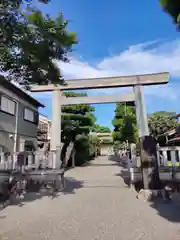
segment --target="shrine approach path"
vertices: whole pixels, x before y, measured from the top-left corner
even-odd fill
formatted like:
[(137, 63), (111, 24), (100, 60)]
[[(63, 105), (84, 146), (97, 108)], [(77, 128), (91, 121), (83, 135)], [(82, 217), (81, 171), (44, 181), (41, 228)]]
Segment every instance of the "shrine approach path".
[(98, 157), (87, 166), (81, 167), (77, 167), (66, 172), (66, 177), (67, 181), (66, 190), (62, 192), (52, 199), (50, 196), (42, 195), (29, 195), (28, 199), (20, 206), (10, 206), (0, 212), (0, 240), (33, 240), (40, 240), (44, 239), (59, 240), (122, 240), (150, 240), (154, 239), (163, 240), (172, 240), (180, 239), (180, 209), (179, 205), (170, 206), (166, 204), (160, 204), (147, 203), (140, 200), (136, 199), (136, 193), (127, 187), (120, 175), (121, 167), (115, 162), (108, 160), (108, 157)]

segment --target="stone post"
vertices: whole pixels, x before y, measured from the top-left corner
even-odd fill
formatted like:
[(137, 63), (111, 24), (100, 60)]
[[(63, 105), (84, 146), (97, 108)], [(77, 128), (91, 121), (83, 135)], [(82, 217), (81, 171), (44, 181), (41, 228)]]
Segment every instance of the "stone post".
[(56, 169), (60, 169), (62, 163), (61, 158), (61, 147), (57, 147), (56, 150), (56, 155), (55, 159), (56, 159), (55, 163), (55, 167)]
[(136, 113), (137, 125), (139, 134), (141, 150), (141, 164), (143, 179), (144, 189), (150, 189), (159, 188), (160, 183), (159, 178), (159, 173), (157, 161), (156, 142), (154, 138), (150, 136), (149, 135), (148, 122), (146, 110), (145, 106), (144, 97), (143, 86), (139, 85), (134, 86), (135, 101), (136, 107)]

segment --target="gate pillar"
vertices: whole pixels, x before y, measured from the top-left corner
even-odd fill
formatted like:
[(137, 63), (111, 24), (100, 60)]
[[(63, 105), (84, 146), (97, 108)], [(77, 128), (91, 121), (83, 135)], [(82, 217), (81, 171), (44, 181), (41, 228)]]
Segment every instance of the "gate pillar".
[(58, 90), (53, 90), (52, 95), (52, 116), (51, 133), (51, 141), (50, 143), (51, 151), (56, 151), (57, 147), (59, 150), (61, 147), (61, 104), (62, 104), (61, 100), (62, 93), (61, 91), (57, 89)]
[(160, 188), (161, 184), (159, 180), (159, 171), (157, 162), (156, 141), (152, 136), (149, 136), (148, 121), (145, 104), (143, 86), (139, 85), (135, 85), (134, 88), (135, 99), (136, 109), (136, 118), (140, 141), (141, 162), (142, 174), (143, 179), (144, 189), (153, 189)]

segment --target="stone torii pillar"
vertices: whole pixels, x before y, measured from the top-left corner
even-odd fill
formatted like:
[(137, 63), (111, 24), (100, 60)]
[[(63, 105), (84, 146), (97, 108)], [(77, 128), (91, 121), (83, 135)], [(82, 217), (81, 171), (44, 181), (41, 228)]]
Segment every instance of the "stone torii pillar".
[[(142, 153), (142, 144), (141, 139), (146, 136), (149, 136), (149, 132), (147, 115), (146, 110), (144, 98), (144, 87), (141, 85), (135, 85), (134, 88), (135, 99), (136, 111), (136, 120), (138, 131), (139, 137), (141, 144), (141, 150), (140, 152)], [(142, 175), (144, 187), (146, 189), (148, 189), (148, 184), (149, 186), (148, 179), (148, 170), (144, 168), (142, 168)], [(141, 165), (142, 167), (142, 162), (143, 160), (142, 155), (141, 153), (140, 159), (141, 157)]]
[(61, 114), (62, 92), (58, 89), (56, 89), (52, 91), (52, 116), (51, 133), (51, 140), (50, 145), (51, 151), (54, 151), (58, 149), (56, 148), (61, 148)]
[(58, 149), (56, 148), (61, 148), (61, 107), (63, 102), (65, 98), (66, 97), (62, 95), (61, 85), (55, 85), (51, 84), (49, 85), (32, 85), (31, 88), (31, 92), (52, 92), (52, 113), (51, 132), (51, 136), (50, 147), (51, 151), (55, 151)]
[[(52, 113), (51, 132), (50, 149), (52, 152), (56, 152), (56, 159), (58, 159), (60, 160), (61, 146), (61, 107), (64, 97), (62, 96), (62, 92), (60, 88), (60, 85), (54, 85), (50, 84), (52, 85), (43, 85), (37, 86), (35, 85), (31, 87), (31, 92), (52, 92)], [(61, 161), (56, 161), (57, 160), (53, 161), (53, 168), (60, 168)]]
[(144, 98), (144, 87), (141, 85), (135, 85), (134, 88), (135, 99), (136, 109), (136, 116), (137, 126), (139, 134), (139, 137), (148, 136), (149, 134), (148, 122), (146, 108)]
[(148, 121), (145, 104), (144, 95), (144, 87), (141, 85), (135, 85), (134, 88), (135, 99), (136, 109), (136, 118), (139, 135), (141, 146), (141, 164), (144, 189), (151, 189), (160, 188), (161, 184), (159, 178), (159, 171), (157, 161), (156, 141), (153, 137), (149, 135)]

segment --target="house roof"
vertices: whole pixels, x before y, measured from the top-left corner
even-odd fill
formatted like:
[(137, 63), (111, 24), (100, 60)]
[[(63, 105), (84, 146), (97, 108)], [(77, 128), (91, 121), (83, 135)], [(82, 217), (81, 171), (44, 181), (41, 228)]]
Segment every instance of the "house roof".
[(176, 129), (172, 129), (164, 133), (159, 135), (158, 137), (165, 136), (170, 136), (176, 133), (177, 129), (175, 128)]
[(13, 92), (20, 97), (24, 99), (33, 105), (37, 107), (44, 107), (42, 108), (46, 107), (34, 98), (32, 97), (24, 91), (19, 88), (7, 80), (6, 79), (5, 77), (1, 75), (0, 78), (0, 85), (1, 85), (7, 89)]

